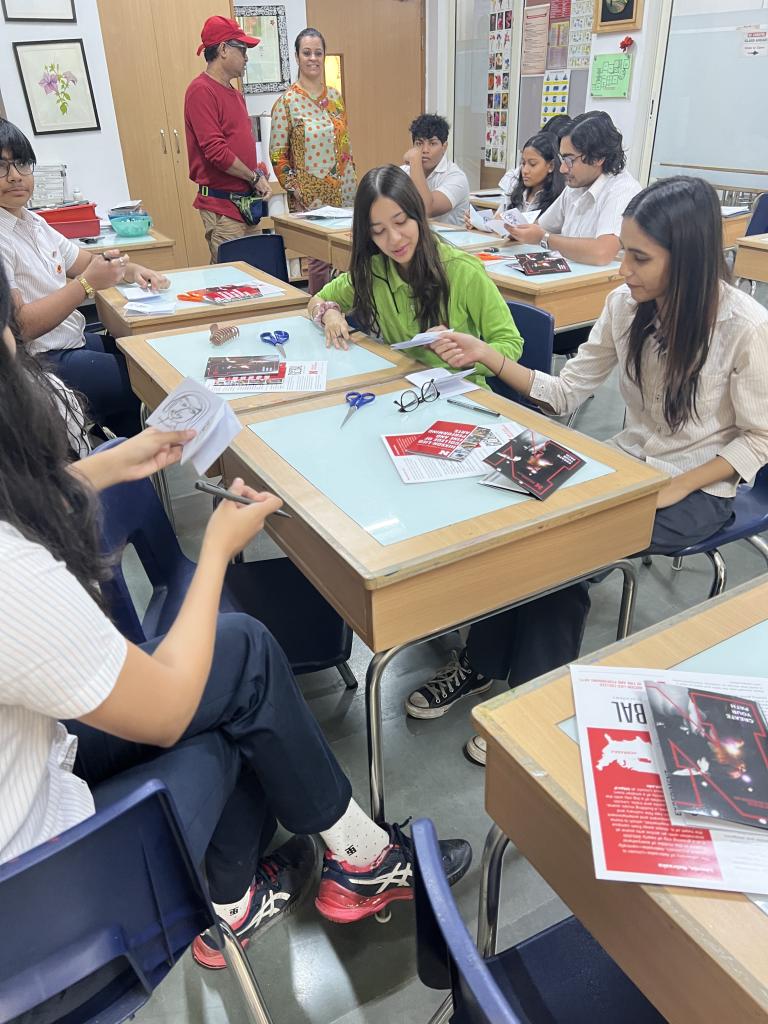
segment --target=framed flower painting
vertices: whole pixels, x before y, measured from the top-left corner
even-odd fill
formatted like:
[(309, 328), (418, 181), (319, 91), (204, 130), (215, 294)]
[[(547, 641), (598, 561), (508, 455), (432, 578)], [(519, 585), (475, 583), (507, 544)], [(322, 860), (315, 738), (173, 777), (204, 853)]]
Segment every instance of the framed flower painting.
[(15, 42), (13, 48), (24, 92), (27, 107), (34, 134), (39, 135), (61, 132), (96, 130), (100, 127), (82, 39)]

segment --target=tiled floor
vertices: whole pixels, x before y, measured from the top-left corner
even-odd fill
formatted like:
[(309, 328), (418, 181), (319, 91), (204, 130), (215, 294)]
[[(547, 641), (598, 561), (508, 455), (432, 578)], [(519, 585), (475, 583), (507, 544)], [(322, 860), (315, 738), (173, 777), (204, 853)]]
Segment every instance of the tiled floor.
[[(334, 926), (319, 918), (310, 902), (250, 947), (249, 955), (276, 1024), (402, 1024), (426, 1021), (442, 1000), (442, 993), (426, 991), (416, 978), (411, 906), (398, 904), (387, 926), (372, 920), (353, 926)], [(470, 730), (466, 704), (437, 722), (417, 722), (404, 716), (402, 700), (442, 662), (452, 637), (414, 649), (396, 661), (387, 674), (383, 689), (388, 807), (396, 819), (422, 814), (433, 818), (444, 836), (462, 835), (471, 841), (476, 856), (472, 871), (454, 890), (463, 915), (471, 928), (475, 927), (479, 857), (490, 822), (483, 809), (483, 771), (464, 760), (460, 749)], [(204, 972), (187, 955), (136, 1019), (142, 1024), (179, 1024), (190, 1021), (212, 1024), (247, 1020), (238, 992), (228, 972)], [(361, 804), (368, 802), (363, 688), (350, 695), (333, 670), (302, 678), (302, 688), (344, 769), (349, 773)], [(512, 851), (506, 860), (500, 945), (509, 945), (560, 919), (568, 910), (523, 858)], [(651, 567), (642, 569), (635, 626), (640, 629), (704, 600), (712, 578), (706, 557), (691, 559), (681, 572), (672, 572), (670, 560), (657, 557)], [(188, 553), (194, 557), (210, 506), (208, 498), (192, 490), (190, 475), (176, 471), (171, 476), (179, 534)], [(612, 641), (615, 635), (620, 580), (609, 579), (592, 588), (593, 605), (583, 650), (586, 654)], [(614, 388), (608, 384), (586, 409), (577, 427), (586, 433), (604, 439), (620, 428), (624, 409)], [(743, 542), (726, 549), (729, 588), (764, 571), (763, 560)], [(351, 667), (363, 681), (369, 652), (356, 642)], [(260, 558), (269, 553), (271, 543), (265, 537), (254, 547)]]

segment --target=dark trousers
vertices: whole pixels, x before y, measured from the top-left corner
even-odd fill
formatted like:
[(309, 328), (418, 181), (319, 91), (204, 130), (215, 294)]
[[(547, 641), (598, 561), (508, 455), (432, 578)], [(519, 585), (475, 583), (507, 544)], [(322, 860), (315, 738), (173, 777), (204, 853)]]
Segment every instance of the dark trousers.
[[(204, 864), (212, 899), (222, 904), (240, 899), (250, 884), (256, 866), (274, 834), (277, 820), (292, 833), (310, 834), (326, 830), (344, 814), (352, 797), (351, 785), (338, 764), (300, 692), (283, 651), (261, 623), (247, 615), (231, 613), (219, 616), (212, 668), (199, 707), (180, 741), (169, 749), (125, 741), (73, 720), (65, 724), (79, 738), (74, 772), (90, 786), (97, 808), (112, 803), (149, 779), (159, 779), (170, 789), (195, 862)], [(160, 642), (160, 637), (142, 646), (150, 653)]]
[(132, 436), (140, 431), (140, 401), (132, 391), (124, 356), (115, 348), (108, 352), (101, 335), (85, 332), (85, 345), (77, 349), (50, 351), (40, 357), (63, 382), (86, 397), (88, 404), (88, 412), (98, 424), (107, 426), (118, 436)]
[[(477, 623), (471, 627), (467, 644), (467, 653), (470, 664), (478, 673), (497, 679), (506, 679), (511, 688), (578, 658), (590, 605), (589, 582), (576, 584)], [(650, 544), (642, 554), (672, 554), (689, 545), (707, 539), (731, 519), (733, 499), (713, 496), (697, 490), (677, 504), (657, 511)]]

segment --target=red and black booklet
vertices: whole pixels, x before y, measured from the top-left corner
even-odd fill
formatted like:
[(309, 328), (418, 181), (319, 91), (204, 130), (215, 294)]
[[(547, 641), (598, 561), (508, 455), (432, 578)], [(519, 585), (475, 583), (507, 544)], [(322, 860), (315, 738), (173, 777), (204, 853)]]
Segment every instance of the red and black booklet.
[(543, 251), (539, 253), (524, 253), (515, 257), (515, 261), (519, 270), (528, 276), (536, 276), (559, 273), (571, 272), (571, 268), (567, 261), (558, 253), (551, 251)]
[(580, 456), (551, 439), (527, 429), (521, 432), (490, 455), (484, 461), (494, 471), (479, 482), (487, 485), (529, 494), (539, 499), (544, 499), (556, 490), (586, 464)]
[(488, 428), (476, 426), (477, 425), (448, 421), (436, 421), (407, 448), (407, 455), (419, 455), (447, 459), (453, 461), (463, 461), (481, 444), (485, 442), (491, 432)]
[(277, 355), (259, 356), (216, 356), (208, 359), (204, 375), (205, 379), (228, 377), (275, 375), (280, 371), (281, 361)]

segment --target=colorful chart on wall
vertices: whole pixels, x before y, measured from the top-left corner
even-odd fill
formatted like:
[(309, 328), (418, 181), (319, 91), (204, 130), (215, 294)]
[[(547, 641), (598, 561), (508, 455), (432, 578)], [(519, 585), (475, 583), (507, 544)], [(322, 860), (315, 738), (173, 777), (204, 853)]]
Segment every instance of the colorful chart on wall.
[(511, 57), (511, 46), (513, 31), (513, 0), (490, 0), (486, 119), (484, 154), (485, 166), (506, 167), (509, 118), (509, 96)]
[(551, 118), (557, 115), (568, 115), (568, 109), (570, 78), (570, 70), (553, 70), (545, 72), (542, 90), (541, 115), (540, 120), (542, 126)]
[(630, 89), (632, 62), (632, 53), (626, 54), (602, 54), (593, 56), (590, 89), (590, 95), (594, 98), (628, 98)]

